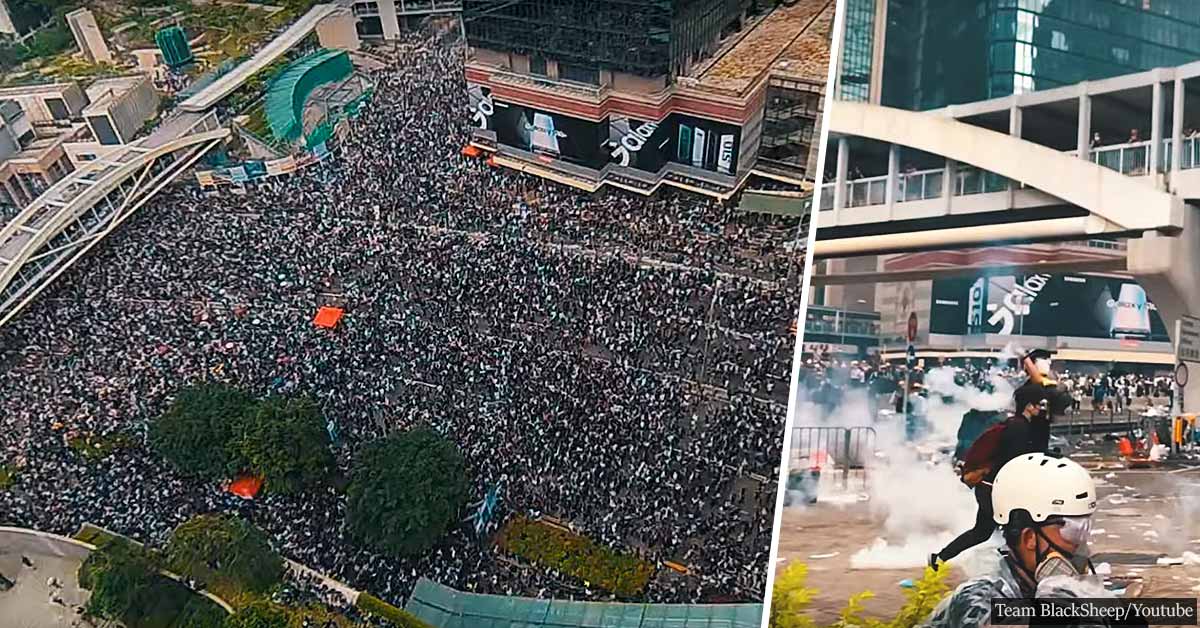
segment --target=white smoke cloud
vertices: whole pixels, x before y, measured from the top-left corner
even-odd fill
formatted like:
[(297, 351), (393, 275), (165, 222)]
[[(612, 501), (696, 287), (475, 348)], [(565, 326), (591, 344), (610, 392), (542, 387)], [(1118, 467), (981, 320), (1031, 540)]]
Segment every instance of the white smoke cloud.
[[(973, 526), (977, 507), (972, 490), (960, 483), (950, 460), (964, 413), (972, 409), (1005, 413), (1011, 410), (1014, 387), (997, 366), (986, 375), (993, 389), (989, 392), (955, 383), (955, 368), (935, 368), (925, 373), (924, 382), (929, 392), (927, 408), (928, 433), (917, 443), (907, 442), (903, 416), (886, 414), (873, 423), (866, 389), (849, 389), (839, 406), (829, 412), (805, 398), (803, 390), (794, 426), (875, 427), (875, 454), (866, 456), (868, 506), (881, 522), (879, 537), (850, 557), (851, 569), (907, 569), (924, 567), (930, 554), (941, 549), (954, 537)], [(961, 555), (952, 562), (972, 577), (993, 567), (998, 536), (991, 541)], [(817, 502), (842, 504), (855, 501), (838, 482), (827, 482), (823, 476)]]

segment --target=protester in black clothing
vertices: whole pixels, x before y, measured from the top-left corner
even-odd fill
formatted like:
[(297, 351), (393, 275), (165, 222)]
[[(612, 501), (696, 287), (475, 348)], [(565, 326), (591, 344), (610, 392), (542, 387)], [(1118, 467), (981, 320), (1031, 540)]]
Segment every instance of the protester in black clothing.
[(1046, 405), (1047, 389), (1040, 384), (1028, 382), (1013, 394), (1020, 412), (1007, 420), (990, 472), (974, 488), (978, 508), (975, 524), (971, 529), (961, 534), (940, 551), (930, 556), (929, 565), (937, 569), (939, 561), (949, 561), (964, 551), (989, 539), (996, 528), (993, 517), (991, 484), (999, 470), (1010, 460), (1026, 453), (1044, 453), (1048, 447), (1049, 431), (1041, 429), (1043, 424), (1048, 424), (1048, 411)]
[[(0, 523), (70, 535), (86, 520), (152, 545), (196, 513), (234, 512), (261, 528), (284, 557), (401, 605), (421, 577), (474, 593), (600, 600), (612, 595), (547, 567), (506, 563), (470, 525), (456, 525), (426, 553), (401, 557), (377, 553), (346, 533), (346, 495), (334, 480), (296, 496), (270, 492), (250, 502), (176, 471), (144, 443), (143, 435), (184, 386), (217, 380), (253, 394), (312, 398), (339, 430), (336, 477), (345, 475), (366, 443), (419, 426), (433, 429), (455, 443), (467, 463), (472, 502), (503, 482), (493, 529), (512, 516), (553, 516), (608, 548), (688, 565), (688, 577), (654, 578), (639, 601), (681, 603), (716, 599), (763, 600), (769, 564), (775, 482), (765, 481), (779, 464), (796, 336), (787, 332), (800, 307), (800, 284), (803, 243), (795, 247), (799, 218), (741, 213), (735, 204), (688, 193), (661, 191), (652, 197), (619, 191), (583, 192), (462, 156), (472, 125), (465, 97), (462, 43), (413, 32), (368, 53), (384, 66), (369, 72), (376, 91), (327, 160), (294, 174), (204, 191), (187, 178), (164, 190), (15, 319), (0, 328), (0, 463), (21, 469), (18, 490), (0, 490)], [(313, 327), (315, 309), (330, 302), (345, 304), (345, 318), (335, 331)], [(84, 435), (122, 443), (98, 461), (75, 450)]]

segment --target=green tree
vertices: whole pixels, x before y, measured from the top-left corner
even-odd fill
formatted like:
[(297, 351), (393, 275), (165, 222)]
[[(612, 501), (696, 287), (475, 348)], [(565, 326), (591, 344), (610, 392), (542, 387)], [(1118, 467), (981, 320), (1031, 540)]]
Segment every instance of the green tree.
[(152, 448), (183, 473), (211, 479), (219, 479), (243, 470), (248, 464), (235, 447), (229, 447), (244, 417), (254, 405), (254, 399), (246, 393), (233, 387), (217, 384), (205, 384), (180, 390), (174, 402), (165, 414), (150, 426), (149, 438)]
[(167, 565), (171, 570), (189, 577), (210, 587), (216, 582), (219, 589), (234, 588), (236, 592), (264, 593), (281, 581), (284, 568), (282, 557), (272, 549), (265, 534), (247, 521), (232, 515), (200, 515), (186, 521), (173, 531), (165, 550)]
[(455, 445), (430, 430), (414, 430), (374, 442), (366, 446), (356, 458), (348, 493), (348, 526), (351, 534), (371, 546), (395, 554), (416, 554), (428, 548), (456, 521), (469, 493), (464, 460)]
[(233, 446), (250, 469), (264, 476), (266, 489), (282, 493), (293, 493), (324, 479), (333, 467), (333, 457), (328, 445), (328, 437), (320, 411), (311, 400), (270, 397), (255, 405), (245, 416)]
[(257, 600), (241, 607), (236, 612), (225, 619), (224, 628), (288, 628), (290, 614), (286, 608), (267, 600)]
[(87, 604), (87, 612), (91, 615), (107, 619), (123, 619), (130, 616), (137, 616), (155, 584), (157, 568), (142, 549), (124, 540), (113, 540), (92, 552), (79, 568), (78, 575), (80, 586), (92, 592)]

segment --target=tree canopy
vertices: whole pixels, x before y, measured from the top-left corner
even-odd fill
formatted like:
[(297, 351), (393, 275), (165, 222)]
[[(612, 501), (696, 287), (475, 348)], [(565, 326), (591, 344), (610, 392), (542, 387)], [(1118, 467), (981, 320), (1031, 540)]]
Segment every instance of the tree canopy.
[(149, 435), (151, 447), (183, 473), (210, 479), (219, 479), (243, 470), (248, 464), (237, 449), (229, 444), (238, 432), (244, 417), (256, 403), (252, 396), (236, 388), (217, 384), (205, 384), (182, 389), (166, 413), (151, 425)]
[(250, 470), (265, 476), (267, 490), (283, 493), (295, 493), (305, 486), (320, 482), (329, 474), (334, 465), (333, 457), (328, 445), (329, 440), (320, 411), (314, 403), (307, 399), (288, 399), (277, 397), (270, 397), (259, 402), (246, 415), (233, 445)]
[(183, 473), (212, 480), (230, 477), (245, 471), (264, 476), (267, 490), (291, 494), (323, 480), (333, 468), (333, 457), (328, 446), (328, 436), (320, 410), (311, 400), (274, 397), (258, 400), (238, 389), (220, 384), (208, 384), (182, 389), (168, 411), (151, 425), (149, 440), (152, 448)]
[(288, 628), (291, 615), (286, 608), (264, 599), (252, 602), (241, 607), (233, 614), (226, 618), (223, 628)]
[(221, 589), (232, 588), (239, 592), (263, 593), (282, 580), (284, 565), (281, 556), (272, 549), (265, 534), (253, 525), (240, 518), (230, 515), (200, 515), (186, 521), (173, 531), (165, 549), (167, 564), (171, 570), (187, 576), (210, 587), (214, 583), (219, 583)]
[(420, 429), (393, 436), (368, 444), (356, 457), (348, 493), (347, 525), (351, 534), (368, 545), (394, 554), (416, 554), (432, 546), (458, 518), (468, 496), (469, 487), (464, 460), (456, 445), (432, 431)]
[(141, 614), (140, 608), (144, 603), (155, 583), (157, 568), (142, 549), (126, 541), (114, 540), (92, 552), (79, 568), (78, 576), (81, 587), (91, 590), (92, 594), (87, 603), (88, 614), (107, 619), (120, 619)]

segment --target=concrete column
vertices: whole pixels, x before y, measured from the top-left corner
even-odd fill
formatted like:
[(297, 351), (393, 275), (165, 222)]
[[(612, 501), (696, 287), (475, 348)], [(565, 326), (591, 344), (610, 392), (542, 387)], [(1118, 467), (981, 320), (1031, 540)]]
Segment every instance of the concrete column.
[[(1139, 238), (1128, 239), (1127, 263), (1129, 272), (1146, 291), (1148, 297), (1154, 304), (1166, 327), (1172, 341), (1178, 341), (1175, 332), (1175, 324), (1183, 315), (1200, 313), (1200, 283), (1195, 280), (1194, 269), (1200, 267), (1200, 210), (1181, 202), (1184, 219), (1182, 231), (1175, 237), (1164, 236), (1152, 231)], [(1186, 412), (1195, 412), (1200, 402), (1200, 378), (1190, 377), (1184, 395)]]
[(894, 218), (894, 211), (897, 200), (898, 185), (899, 181), (900, 157), (900, 145), (891, 144), (889, 148), (886, 196), (886, 201), (889, 219)]
[(946, 159), (943, 172), (942, 195), (944, 215), (948, 215), (951, 213), (952, 201), (955, 192), (956, 184), (957, 162), (951, 159)]
[(21, 190), (23, 196), (27, 199), (26, 203), (32, 202), (37, 196), (29, 187), (25, 182), (19, 173), (13, 176), (11, 180), (15, 182), (16, 186)]
[(872, 104), (882, 104), (882, 73), (884, 66), (884, 53), (886, 46), (886, 37), (888, 20), (887, 15), (888, 0), (875, 0), (875, 24), (873, 40), (869, 101)]
[(1009, 132), (1011, 136), (1019, 138), (1022, 137), (1022, 109), (1014, 103), (1010, 108), (1009, 112), (1010, 116)]
[(1078, 101), (1078, 105), (1077, 156), (1082, 159), (1086, 160), (1090, 159), (1091, 125), (1091, 97), (1087, 94), (1081, 94)]
[[(1022, 117), (1023, 111), (1015, 102), (1010, 108), (1009, 131), (1011, 137), (1022, 138)], [(1008, 189), (1006, 195), (1006, 204), (1008, 209), (1015, 207), (1015, 196), (1017, 187), (1016, 182), (1009, 181)]]
[(1183, 133), (1184, 125), (1185, 97), (1185, 86), (1182, 78), (1176, 78), (1173, 87), (1173, 109), (1171, 137), (1171, 169), (1172, 177), (1171, 181), (1175, 181), (1174, 174), (1181, 170), (1184, 151)]
[(1147, 168), (1147, 175), (1157, 176), (1160, 169), (1162, 152), (1164, 103), (1162, 82), (1156, 81), (1153, 86), (1152, 95), (1152, 110), (1151, 114), (1150, 147)]
[(17, 206), (23, 208), (31, 202), (24, 190), (14, 176), (5, 182), (5, 187)]
[(838, 217), (838, 212), (846, 206), (848, 162), (850, 149), (849, 148), (848, 138), (844, 137), (838, 138), (834, 196), (833, 205), (835, 224)]
[(388, 41), (393, 41), (399, 39), (401, 30), (397, 13), (397, 4), (396, 0), (378, 0), (377, 5), (384, 39)]

